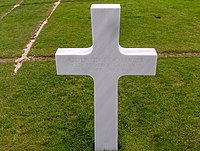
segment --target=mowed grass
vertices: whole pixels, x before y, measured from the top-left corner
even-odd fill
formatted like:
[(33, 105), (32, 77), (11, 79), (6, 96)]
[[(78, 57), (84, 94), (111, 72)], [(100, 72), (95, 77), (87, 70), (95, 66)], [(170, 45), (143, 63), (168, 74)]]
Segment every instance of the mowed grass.
[[(18, 72), (17, 75), (13, 76), (13, 63), (0, 63), (0, 150), (92, 150), (94, 141), (94, 113), (93, 82), (91, 77), (85, 76), (56, 76), (55, 61), (26, 61)], [(200, 124), (200, 80), (200, 57), (160, 57), (158, 61), (157, 75), (155, 77), (147, 76), (127, 76), (119, 79), (119, 139), (121, 146), (120, 151), (134, 150), (199, 150), (200, 146), (200, 134), (199, 130)], [(90, 5), (93, 3), (121, 3), (121, 29), (120, 44), (125, 47), (155, 47), (158, 52), (200, 52), (200, 43), (199, 39), (200, 31), (200, 12), (199, 8), (200, 4), (199, 0), (187, 1), (180, 0), (176, 1), (168, 0), (164, 1), (154, 0), (135, 1), (127, 0), (107, 0), (99, 1), (63, 0), (61, 4), (54, 13), (36, 41), (29, 55), (36, 56), (54, 56), (55, 52), (58, 47), (89, 47), (92, 43), (90, 12)], [(25, 0), (22, 5), (0, 21), (0, 57), (17, 57), (22, 55), (22, 50), (40, 23), (52, 7), (55, 0)], [(10, 8), (16, 1), (9, 1), (1, 0), (0, 5), (0, 14)]]
[(38, 56), (52, 56), (56, 53), (55, 52), (58, 47), (90, 47), (92, 44), (91, 28), (89, 27), (91, 26), (90, 11), (89, 12), (90, 4), (85, 2), (76, 2), (66, 3), (64, 2), (60, 4), (60, 5), (49, 20), (47, 25), (46, 26), (40, 34), (37, 40), (29, 54), (31, 55)]
[(6, 11), (11, 7), (7, 6), (3, 6), (5, 7), (0, 7), (0, 17), (1, 19), (4, 14), (5, 12), (6, 14)]
[(131, 0), (119, 0), (117, 1), (107, 0), (101, 1), (91, 1), (85, 2), (76, 1), (62, 2), (61, 4), (54, 13), (36, 41), (30, 53), (31, 56), (53, 56), (55, 53), (57, 48), (62, 47), (89, 47), (92, 43), (90, 9), (92, 3), (121, 3), (121, 27), (120, 44), (125, 47), (154, 47), (159, 52), (200, 52), (200, 42), (199, 38), (200, 34), (200, 8), (199, 10), (200, 0), (186, 1), (180, 0), (176, 1), (170, 0), (165, 1), (155, 0), (146, 0), (142, 1), (138, 0), (133, 1)]
[(93, 138), (93, 127), (94, 123), (93, 112), (93, 83), (91, 77), (76, 77), (56, 76), (54, 61), (41, 61), (37, 62), (26, 62), (23, 66), (22, 70), (15, 76), (11, 76), (12, 64), (0, 64), (1, 69), (0, 92), (1, 92), (0, 99), (0, 123), (1, 127), (0, 132), (0, 149), (7, 150), (13, 149), (16, 150), (42, 150), (46, 149), (55, 150), (66, 150), (79, 149), (83, 148), (89, 150), (92, 148)]
[(0, 20), (2, 16), (8, 11), (10, 10), (8, 9), (10, 9), (16, 4), (21, 1), (19, 0), (1, 0), (0, 3)]
[(45, 17), (53, 6), (53, 3), (50, 3), (46, 4), (29, 4), (24, 4), (14, 10), (8, 15), (2, 19), (0, 21), (0, 56), (1, 58), (6, 57), (18, 57), (22, 55), (23, 51), (23, 49), (27, 43), (28, 43), (35, 31), (38, 27), (41, 21), (42, 22), (45, 18)]
[[(12, 63), (4, 63), (0, 64), (0, 94), (0, 115), (1, 113), (0, 122), (1, 127), (0, 132), (0, 145), (3, 150), (87, 150), (92, 150), (94, 139), (94, 120), (93, 95), (94, 91), (92, 78), (85, 76), (56, 76), (55, 61), (33, 61), (31, 62), (25, 62), (16, 76), (12, 76)], [(199, 68), (200, 57), (161, 57), (158, 61), (157, 75), (155, 77), (149, 76), (127, 76), (119, 79), (119, 139), (121, 146), (121, 151), (134, 150), (198, 150), (200, 147), (200, 135), (199, 131), (200, 123), (200, 103), (200, 86), (200, 66)]]
[(0, 7), (3, 7), (7, 5), (8, 6), (12, 6), (20, 2), (20, 0), (1, 0), (0, 5)]
[(24, 0), (23, 5), (36, 4), (41, 5), (51, 3), (57, 2), (59, 0)]

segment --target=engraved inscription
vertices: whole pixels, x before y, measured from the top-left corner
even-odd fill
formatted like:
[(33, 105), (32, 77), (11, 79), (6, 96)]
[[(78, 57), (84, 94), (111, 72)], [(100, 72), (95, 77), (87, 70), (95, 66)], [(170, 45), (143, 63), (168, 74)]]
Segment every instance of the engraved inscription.
[(140, 65), (144, 63), (144, 58), (140, 57), (130, 58), (113, 58), (115, 59), (103, 57), (101, 58), (96, 57), (92, 58), (93, 57), (88, 57), (86, 58), (69, 58), (69, 60), (71, 68), (79, 68), (79, 69), (83, 67), (83, 63), (84, 65), (84, 67), (91, 68), (97, 70), (103, 69), (114, 70), (121, 70), (136, 66)]

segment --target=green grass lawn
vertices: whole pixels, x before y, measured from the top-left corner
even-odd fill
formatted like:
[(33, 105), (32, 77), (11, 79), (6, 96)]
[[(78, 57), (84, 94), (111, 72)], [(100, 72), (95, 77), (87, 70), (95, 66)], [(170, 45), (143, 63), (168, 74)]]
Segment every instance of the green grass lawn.
[[(13, 76), (13, 63), (0, 63), (0, 150), (88, 150), (92, 150), (94, 141), (94, 114), (93, 81), (91, 77), (85, 76), (56, 76), (55, 61), (45, 61), (30, 61), (24, 62), (22, 68), (18, 71), (17, 75)], [(120, 151), (167, 150), (199, 150), (200, 146), (200, 56), (194, 57), (158, 57), (157, 76), (126, 76), (119, 79), (119, 139), (121, 146)], [(121, 29), (120, 44), (125, 47), (155, 47), (158, 52), (200, 52), (200, 15), (200, 0), (168, 0), (164, 1), (158, 0), (101, 0), (62, 0), (62, 2), (51, 17), (49, 21), (45, 26), (32, 48), (29, 55), (34, 56), (54, 56), (55, 52), (58, 47), (89, 47), (92, 43), (90, 12), (90, 7), (92, 3), (121, 3)], [(23, 48), (29, 40), (41, 21), (44, 19), (56, 0), (25, 0), (20, 7), (18, 7), (7, 16), (0, 20), (0, 58), (7, 57), (17, 57), (21, 56)], [(0, 0), (0, 16), (12, 7), (18, 0)]]
[(49, 4), (45, 4), (37, 5), (39, 4), (22, 5), (14, 10), (7, 16), (1, 20), (0, 21), (0, 49), (0, 57), (18, 57), (22, 55), (23, 51), (22, 51), (26, 44), (30, 39), (32, 35), (37, 28), (39, 24), (45, 17), (52, 7), (54, 3), (47, 3)]
[(10, 9), (16, 4), (21, 1), (19, 0), (1, 0), (0, 3), (0, 19), (2, 15), (3, 17), (4, 12), (5, 13)]
[(11, 6), (6, 6), (8, 5), (4, 6), (0, 6), (0, 20), (6, 12), (10, 9), (11, 9)]
[[(200, 3), (199, 0), (187, 1), (177, 0), (179, 1), (166, 0), (168, 1), (150, 0), (141, 1), (123, 0), (84, 1), (76, 0), (72, 1), (63, 0), (61, 4), (54, 13), (36, 41), (29, 55), (34, 56), (54, 56), (55, 52), (58, 47), (87, 47), (92, 44), (91, 37), (90, 7), (92, 3), (120, 3), (122, 8), (121, 13), (121, 29), (120, 44), (125, 47), (155, 47), (158, 52), (200, 52), (200, 42), (199, 38), (200, 32), (200, 25), (199, 7)], [(57, 0), (33, 0), (31, 1), (25, 0), (20, 7), (16, 8), (13, 12), (0, 21), (0, 36), (0, 44), (0, 57), (19, 57), (22, 53), (24, 47), (36, 29), (38, 25), (45, 17), (52, 5)], [(4, 13), (14, 5), (18, 0), (7, 1), (3, 0), (0, 5), (0, 14)]]
[[(94, 136), (93, 87), (93, 83), (92, 78), (85, 76), (56, 76), (55, 65), (55, 61), (34, 61), (25, 63), (16, 76), (12, 76), (12, 63), (0, 63), (0, 72), (0, 123), (1, 127), (0, 132), (0, 145), (3, 150), (87, 150), (92, 150)], [(198, 150), (200, 147), (200, 135), (199, 131), (200, 123), (200, 103), (200, 89), (199, 85), (200, 73), (200, 66), (199, 68), (200, 57), (161, 57), (158, 61), (157, 75), (155, 77), (133, 76), (128, 76), (120, 78), (119, 83), (119, 139), (122, 146), (120, 151), (135, 150)]]
[(200, 42), (199, 38), (200, 34), (200, 8), (199, 10), (200, 0), (186, 1), (180, 0), (176, 1), (172, 0), (163, 1), (157, 0), (146, 0), (142, 1), (138, 0), (133, 1), (131, 0), (119, 0), (117, 1), (107, 0), (97, 1), (82, 2), (78, 1), (70, 2), (64, 2), (58, 7), (41, 33), (33, 47), (29, 55), (42, 56), (54, 56), (57, 48), (62, 47), (89, 47), (92, 43), (91, 36), (90, 7), (92, 3), (121, 3), (121, 29), (120, 44), (125, 47), (155, 47), (158, 52), (200, 52)]
[(21, 1), (19, 0), (1, 0), (0, 3), (0, 7), (8, 6), (12, 6), (11, 7)]
[[(51, 3), (53, 3), (59, 0), (24, 0), (23, 5), (28, 5), (32, 4), (30, 5), (36, 4), (41, 5)], [(66, 0), (64, 0), (64, 1), (65, 1)]]
[(10, 9), (10, 6), (3, 6), (5, 7), (0, 7), (0, 19), (4, 14), (4, 13), (8, 12), (6, 11)]

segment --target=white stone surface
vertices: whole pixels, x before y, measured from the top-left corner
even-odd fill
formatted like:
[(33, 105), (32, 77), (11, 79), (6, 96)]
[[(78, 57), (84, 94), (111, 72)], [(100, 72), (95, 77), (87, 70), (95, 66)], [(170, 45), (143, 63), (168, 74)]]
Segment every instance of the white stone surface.
[(120, 4), (93, 4), (91, 7), (92, 29), (93, 45), (89, 48), (59, 48), (56, 53), (56, 67), (58, 75), (89, 75), (93, 78), (94, 82), (94, 95), (95, 117), (95, 150), (118, 150), (118, 80), (121, 76), (128, 75), (155, 75), (156, 69), (157, 58), (157, 54), (154, 48), (124, 48), (119, 45), (120, 16)]

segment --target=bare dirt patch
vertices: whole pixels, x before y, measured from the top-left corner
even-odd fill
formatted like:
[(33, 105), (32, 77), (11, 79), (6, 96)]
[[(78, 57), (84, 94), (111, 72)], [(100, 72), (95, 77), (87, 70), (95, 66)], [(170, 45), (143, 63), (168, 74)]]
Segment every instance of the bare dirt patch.
[(38, 61), (47, 60), (55, 60), (55, 57), (54, 56), (50, 57), (36, 57), (32, 56), (34, 57), (30, 57), (30, 61), (35, 61), (40, 60)]
[(200, 52), (191, 52), (177, 53), (164, 52), (162, 53), (158, 53), (159, 56), (164, 56), (168, 57), (173, 56), (200, 56)]
[[(186, 56), (190, 57), (191, 56), (200, 56), (200, 52), (197, 52), (193, 53), (195, 52), (180, 53), (170, 53), (164, 52), (166, 53), (158, 53), (158, 56), (170, 57), (179, 56)], [(36, 57), (34, 56), (30, 56), (25, 59), (31, 61), (35, 61), (50, 60), (55, 60), (55, 57), (53, 56), (47, 56), (49, 57), (43, 56)], [(0, 58), (0, 63), (7, 62), (14, 62), (19, 58)]]
[(9, 62), (13, 62), (17, 59), (15, 58), (0, 58), (0, 63)]

